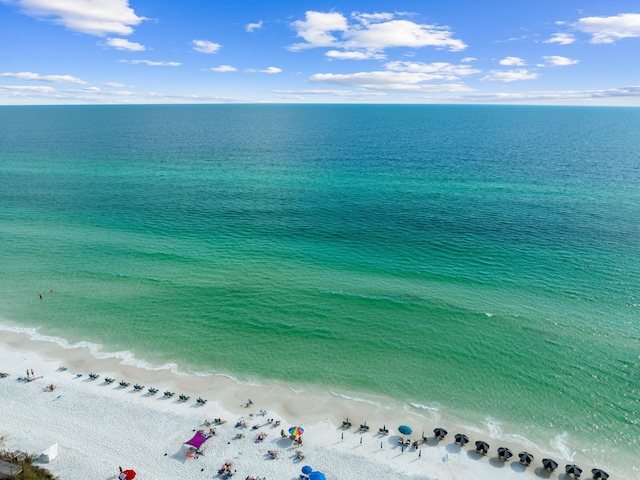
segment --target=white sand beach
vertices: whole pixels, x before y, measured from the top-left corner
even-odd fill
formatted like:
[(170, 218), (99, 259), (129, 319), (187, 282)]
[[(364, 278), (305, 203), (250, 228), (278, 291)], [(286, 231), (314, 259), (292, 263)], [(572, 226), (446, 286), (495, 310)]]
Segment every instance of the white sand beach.
[[(455, 424), (435, 425), (430, 412), (377, 406), (374, 402), (358, 402), (327, 393), (297, 392), (282, 386), (245, 385), (223, 376), (200, 376), (175, 373), (167, 369), (153, 370), (122, 364), (119, 358), (98, 359), (85, 348), (63, 348), (54, 342), (33, 340), (26, 334), (3, 331), (0, 349), (0, 371), (10, 373), (8, 377), (0, 379), (0, 435), (3, 439), (0, 449), (25, 451), (36, 454), (56, 443), (60, 454), (50, 463), (42, 464), (61, 479), (79, 479), (116, 480), (119, 466), (136, 470), (138, 479), (218, 479), (218, 469), (227, 461), (233, 462), (234, 478), (298, 479), (304, 464), (325, 473), (327, 479), (376, 479), (503, 480), (538, 478), (564, 479), (564, 464), (570, 463), (556, 455), (560, 468), (551, 475), (541, 469), (541, 459), (549, 455), (507, 438), (491, 438), (487, 432), (471, 431)], [(213, 426), (216, 433), (204, 444), (202, 457), (188, 458), (184, 444), (200, 429), (207, 431)], [(423, 430), (429, 440), (417, 450), (400, 448), (397, 426), (407, 424), (415, 431), (408, 438), (419, 441)], [(303, 445), (299, 446), (279, 433), (297, 425), (304, 428)], [(517, 453), (525, 449), (536, 457), (529, 469), (517, 463)], [(496, 457), (498, 446), (507, 446), (514, 452), (516, 461), (504, 462)], [(486, 457), (475, 454), (473, 445), (476, 440), (486, 440), (492, 447)], [(454, 433), (466, 433), (472, 442), (463, 448), (454, 444)], [(445, 427), (450, 434), (438, 443), (431, 432), (435, 426)], [(574, 458), (584, 471), (583, 478), (590, 478), (591, 465), (585, 458)], [(37, 381), (17, 381), (33, 368)], [(354, 425), (348, 430), (339, 427), (346, 416)], [(217, 418), (227, 420), (223, 425), (205, 425)], [(371, 427), (368, 433), (357, 429), (364, 421)], [(261, 443), (253, 441), (260, 432), (268, 435)], [(247, 422), (248, 428), (238, 428), (234, 425), (241, 419)], [(170, 400), (162, 395), (165, 389), (176, 393)], [(378, 429), (384, 425), (390, 430), (388, 435), (380, 435)], [(279, 451), (278, 459), (269, 458), (268, 450)], [(135, 391), (132, 386), (137, 383), (146, 386), (143, 391)], [(191, 396), (188, 402), (177, 401), (180, 394)], [(208, 400), (203, 407), (195, 402), (199, 396)], [(304, 460), (296, 459), (296, 449), (304, 452)], [(152, 385), (160, 392), (152, 396), (147, 392)], [(121, 379), (131, 384), (125, 388), (118, 386)], [(100, 374), (99, 379), (91, 380), (88, 373)], [(105, 383), (104, 377), (116, 378), (112, 384)], [(52, 393), (44, 389), (50, 384), (56, 385)], [(254, 403), (249, 407), (243, 406), (250, 397)], [(282, 422), (277, 427), (270, 419)]]

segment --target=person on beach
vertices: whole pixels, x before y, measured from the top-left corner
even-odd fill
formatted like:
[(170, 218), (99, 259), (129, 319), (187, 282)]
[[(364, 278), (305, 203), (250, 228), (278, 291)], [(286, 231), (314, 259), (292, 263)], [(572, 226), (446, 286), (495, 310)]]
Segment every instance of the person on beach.
[(35, 377), (33, 369), (31, 369), (31, 375), (32, 379), (35, 379)]
[(118, 477), (119, 480), (126, 480), (126, 475), (123, 471), (123, 469), (120, 465), (119, 467), (119, 471), (120, 473)]
[(28, 369), (26, 370), (27, 380), (30, 380), (30, 374)]
[(43, 298), (42, 294), (40, 292), (39, 297), (39, 299), (42, 300)]

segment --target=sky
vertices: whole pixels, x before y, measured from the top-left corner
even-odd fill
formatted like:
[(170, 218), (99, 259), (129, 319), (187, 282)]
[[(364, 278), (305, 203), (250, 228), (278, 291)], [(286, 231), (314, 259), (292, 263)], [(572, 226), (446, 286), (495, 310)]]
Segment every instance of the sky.
[(0, 0), (0, 105), (220, 103), (391, 103), (414, 104), (453, 103), (640, 106), (640, 0), (367, 0), (299, 1), (137, 0)]

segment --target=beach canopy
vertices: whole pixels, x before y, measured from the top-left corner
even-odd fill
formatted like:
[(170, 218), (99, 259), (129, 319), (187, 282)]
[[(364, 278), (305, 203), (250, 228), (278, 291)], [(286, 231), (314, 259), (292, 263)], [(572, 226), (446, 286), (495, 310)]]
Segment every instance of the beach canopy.
[(198, 432), (188, 441), (183, 443), (186, 445), (190, 445), (199, 450), (202, 446), (210, 437), (205, 435), (200, 432)]
[(565, 470), (567, 474), (575, 476), (574, 477), (574, 478), (581, 475), (582, 471), (582, 469), (577, 466), (573, 464), (569, 464), (571, 465), (566, 465)]
[(434, 429), (434, 433), (437, 439), (442, 439), (446, 436), (448, 432), (443, 428), (442, 428), (439, 427)]
[(513, 454), (509, 448), (503, 447), (499, 447), (497, 450), (498, 454), (502, 459), (506, 460), (512, 457), (514, 455)]
[(591, 471), (593, 475), (594, 480), (595, 479), (600, 479), (605, 480), (609, 478), (609, 474), (600, 469), (595, 468)]
[(289, 434), (294, 436), (298, 436), (303, 434), (304, 433), (304, 429), (303, 428), (298, 426), (294, 426), (289, 429)]
[(545, 457), (542, 461), (543, 466), (545, 470), (552, 471), (558, 468), (558, 463), (552, 459), (546, 458)]
[(309, 475), (309, 480), (326, 480), (325, 474), (319, 471), (312, 471)]
[(402, 425), (398, 427), (398, 431), (403, 434), (408, 435), (409, 435), (412, 433), (412, 429), (409, 427), (405, 425)]
[(475, 443), (477, 452), (482, 452), (486, 454), (488, 451), (490, 447), (489, 444), (483, 441), (476, 441)]
[(455, 435), (455, 439), (456, 443), (458, 443), (462, 446), (468, 443), (469, 443), (469, 439), (466, 435), (458, 433), (458, 434)]
[(520, 453), (519, 454), (520, 462), (526, 465), (530, 465), (530, 464), (534, 459), (533, 455), (527, 452), (522, 452)]
[(311, 467), (307, 465), (302, 467), (302, 473), (307, 475), (311, 473), (313, 471)]

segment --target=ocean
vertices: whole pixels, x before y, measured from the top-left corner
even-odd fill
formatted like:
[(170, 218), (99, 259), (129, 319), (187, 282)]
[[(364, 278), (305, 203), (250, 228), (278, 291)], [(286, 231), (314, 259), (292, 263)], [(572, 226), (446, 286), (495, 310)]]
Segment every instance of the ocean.
[(498, 428), (541, 444), (565, 444), (596, 459), (634, 466), (640, 453), (637, 441), (640, 419), (640, 109), (624, 108), (504, 106), (288, 105), (202, 105), (198, 106), (68, 106), (0, 107), (0, 315), (7, 326), (38, 328), (41, 334), (100, 345), (105, 352), (126, 351), (151, 365), (174, 365), (183, 372), (228, 374), (244, 382), (276, 382), (343, 395), (375, 395), (484, 428)]

